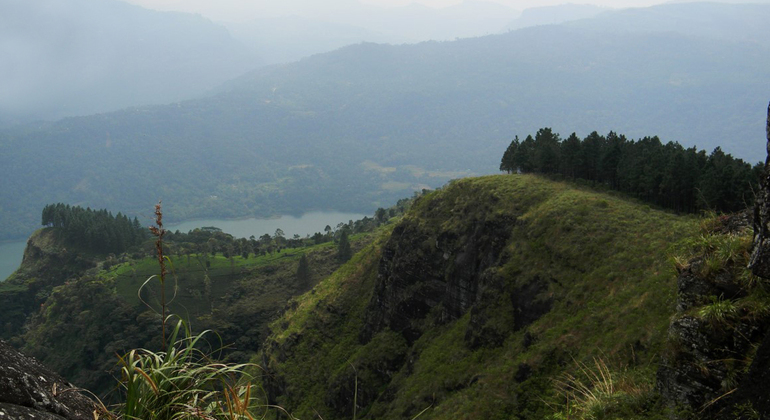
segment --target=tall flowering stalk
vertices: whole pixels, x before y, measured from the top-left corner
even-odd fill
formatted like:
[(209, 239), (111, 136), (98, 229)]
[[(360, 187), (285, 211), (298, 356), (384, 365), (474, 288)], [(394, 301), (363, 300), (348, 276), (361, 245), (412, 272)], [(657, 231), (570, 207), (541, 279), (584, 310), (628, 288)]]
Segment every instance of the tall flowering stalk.
[(162, 348), (164, 352), (166, 349), (166, 310), (165, 287), (165, 279), (167, 272), (163, 250), (163, 237), (167, 231), (163, 228), (161, 202), (159, 200), (159, 203), (155, 205), (155, 226), (150, 226), (149, 229), (152, 234), (158, 238), (155, 243), (157, 256), (160, 267), (161, 301), (162, 344)]

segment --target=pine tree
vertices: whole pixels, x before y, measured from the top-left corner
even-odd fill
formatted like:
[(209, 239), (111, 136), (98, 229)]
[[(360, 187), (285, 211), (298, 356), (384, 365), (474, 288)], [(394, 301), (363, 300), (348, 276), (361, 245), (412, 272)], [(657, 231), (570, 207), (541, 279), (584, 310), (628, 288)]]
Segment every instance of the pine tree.
[(297, 280), (304, 283), (310, 281), (311, 274), (308, 261), (306, 255), (303, 254), (299, 261), (299, 262), (296, 274)]
[(352, 256), (352, 251), (348, 237), (347, 229), (344, 229), (340, 238), (338, 246), (338, 252), (337, 257), (340, 262), (345, 262), (349, 260)]

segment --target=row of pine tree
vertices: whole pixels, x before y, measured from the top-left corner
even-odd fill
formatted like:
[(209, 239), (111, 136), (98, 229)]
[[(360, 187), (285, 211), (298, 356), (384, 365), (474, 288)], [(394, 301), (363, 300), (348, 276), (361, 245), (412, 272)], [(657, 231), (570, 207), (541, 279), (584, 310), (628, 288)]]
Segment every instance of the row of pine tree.
[(141, 244), (149, 235), (147, 228), (142, 227), (137, 218), (132, 219), (120, 213), (114, 216), (106, 210), (94, 210), (77, 206), (72, 206), (61, 203), (45, 205), (42, 214), (42, 226), (60, 228), (69, 242), (86, 249), (101, 253), (121, 253), (133, 246)]
[(530, 173), (557, 174), (570, 179), (580, 179), (603, 184), (617, 190), (651, 203), (681, 212), (694, 212), (705, 210), (728, 212), (743, 210), (753, 203), (763, 166), (760, 162), (753, 166), (724, 152), (718, 147), (710, 154), (695, 147), (685, 148), (676, 142), (662, 143), (658, 137), (647, 137), (637, 140), (630, 140), (611, 131), (606, 137), (593, 132), (581, 140), (575, 133), (563, 140), (549, 128), (541, 128), (533, 138), (530, 134), (524, 141), (515, 138), (504, 153), (499, 170), (511, 173)]

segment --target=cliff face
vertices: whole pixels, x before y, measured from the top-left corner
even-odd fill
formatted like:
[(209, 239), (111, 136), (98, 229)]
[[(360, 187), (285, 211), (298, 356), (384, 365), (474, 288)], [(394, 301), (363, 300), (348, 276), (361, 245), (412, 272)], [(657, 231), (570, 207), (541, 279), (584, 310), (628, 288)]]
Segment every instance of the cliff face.
[(74, 250), (68, 250), (57, 235), (56, 231), (52, 229), (42, 229), (35, 232), (28, 240), (20, 268), (10, 277), (0, 285), (0, 305), (3, 309), (3, 316), (0, 325), (0, 338), (9, 339), (20, 334), (24, 323), (30, 314), (36, 312), (45, 301), (54, 287), (64, 284), (66, 280), (76, 278), (95, 265), (89, 258)]
[[(445, 323), (457, 320), (478, 303), (489, 289), (500, 286), (495, 272), (502, 264), (501, 255), (516, 221), (516, 217), (512, 215), (489, 215), (492, 216), (468, 221), (455, 229), (437, 232), (429, 226), (423, 226), (418, 219), (408, 219), (396, 226), (382, 252), (373, 297), (366, 311), (367, 322), (361, 337), (365, 344), (378, 332), (388, 329), (398, 332), (411, 344), (421, 336), (424, 329), (423, 321), (432, 311), (439, 322)], [(428, 219), (434, 217), (429, 209)]]
[[(664, 341), (675, 290), (666, 251), (672, 243), (696, 233), (696, 220), (666, 214), (619, 199), (531, 176), (511, 175), (457, 181), (417, 201), (411, 210), (391, 231), (337, 272), (291, 304), (284, 316), (273, 324), (259, 364), (268, 370), (263, 380), (272, 402), (291, 408), (298, 417), (349, 418), (356, 409), (359, 416), (381, 419), (412, 418), (428, 407), (427, 418), (543, 418), (566, 401), (553, 380), (595, 358), (606, 358), (643, 379), (634, 397), (647, 408), (656, 404), (649, 369)], [(614, 403), (607, 405), (608, 415), (622, 416), (625, 409)], [(575, 406), (568, 396), (568, 411)]]
[[(668, 350), (663, 354), (663, 362), (658, 372), (658, 388), (666, 401), (688, 408), (703, 418), (770, 418), (770, 395), (765, 388), (770, 378), (770, 311), (767, 294), (770, 276), (770, 109), (769, 104), (767, 124), (768, 155), (761, 189), (758, 194), (752, 217), (742, 214), (720, 217), (709, 226), (702, 226), (702, 237), (693, 243), (693, 258), (679, 266), (677, 312), (669, 326)], [(748, 227), (753, 223), (753, 235)]]

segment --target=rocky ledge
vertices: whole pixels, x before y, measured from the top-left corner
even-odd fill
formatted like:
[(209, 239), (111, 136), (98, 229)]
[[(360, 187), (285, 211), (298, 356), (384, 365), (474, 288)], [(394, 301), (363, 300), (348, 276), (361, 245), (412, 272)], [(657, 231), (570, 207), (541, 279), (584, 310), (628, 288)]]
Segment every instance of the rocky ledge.
[(34, 359), (24, 355), (0, 339), (0, 420), (19, 419), (65, 420), (91, 420), (96, 418), (95, 413), (99, 413), (98, 406), (92, 400), (80, 393), (78, 389)]

